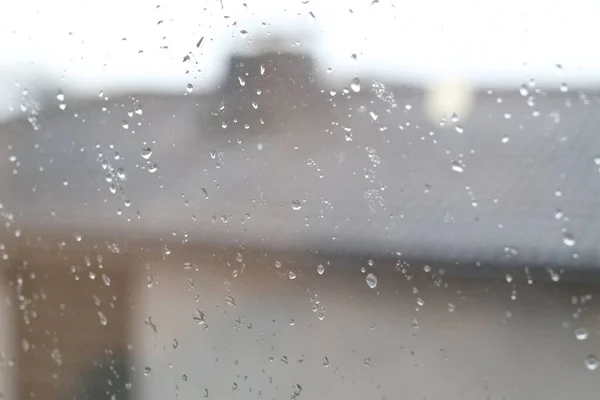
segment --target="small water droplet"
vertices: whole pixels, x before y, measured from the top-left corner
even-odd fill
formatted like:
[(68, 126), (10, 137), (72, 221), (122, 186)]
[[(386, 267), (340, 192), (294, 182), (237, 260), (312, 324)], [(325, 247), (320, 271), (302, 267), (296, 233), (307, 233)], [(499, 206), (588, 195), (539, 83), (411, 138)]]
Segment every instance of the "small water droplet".
[(128, 121), (124, 120), (123, 122), (122, 120), (122, 125), (123, 129), (127, 129), (125, 130), (129, 129), (129, 125)]
[(505, 277), (507, 283), (511, 283), (513, 281), (513, 277), (509, 274), (506, 274)]
[(276, 268), (281, 268), (282, 264), (280, 261), (275, 261), (275, 263), (274, 264)]
[(189, 83), (186, 86), (186, 91), (189, 93), (191, 93), (193, 90), (194, 89), (193, 84)]
[(575, 245), (576, 243), (576, 242), (573, 235), (572, 234), (568, 232), (564, 232), (563, 235), (563, 243), (567, 246), (571, 247)]
[(519, 91), (522, 96), (528, 96), (529, 92), (526, 84), (522, 84), (519, 90)]
[(592, 371), (597, 369), (599, 364), (598, 358), (595, 355), (591, 354), (585, 358), (585, 365), (588, 370)]
[(150, 375), (152, 370), (151, 369), (150, 367), (145, 367), (144, 370), (144, 374), (145, 376), (149, 376)]
[(107, 318), (103, 312), (102, 311), (98, 311), (98, 315), (101, 325), (106, 326), (107, 324)]
[(249, 33), (245, 30), (241, 30), (240, 33), (241, 38), (246, 38), (248, 34)]
[(296, 279), (297, 275), (293, 271), (289, 271), (288, 274), (289, 279), (292, 280)]
[(244, 79), (240, 76), (238, 78), (239, 83), (241, 86), (245, 86), (245, 84), (246, 84)]
[(297, 211), (301, 209), (302, 208), (301, 204), (299, 200), (293, 200), (292, 203), (292, 209), (295, 211)]
[(501, 140), (502, 143), (505, 144), (509, 142), (510, 138), (508, 135), (504, 135)]
[(63, 102), (65, 99), (64, 93), (61, 91), (59, 91), (57, 95), (56, 96), (56, 97), (59, 101)]
[(566, 83), (562, 83), (560, 86), (560, 91), (564, 93), (568, 92), (569, 91), (569, 87)]
[(143, 148), (141, 152), (141, 155), (144, 159), (149, 160), (152, 155), (152, 149), (148, 147), (149, 148)]
[(231, 296), (229, 296), (225, 298), (225, 302), (230, 306), (235, 307), (236, 305), (234, 298)]
[(453, 171), (461, 173), (464, 172), (464, 169), (460, 162), (456, 161), (453, 161), (451, 167)]
[(155, 173), (158, 169), (158, 165), (157, 164), (153, 164), (148, 167), (148, 171), (151, 173)]
[(574, 332), (576, 339), (581, 341), (587, 339), (589, 335), (589, 333), (587, 329), (582, 327), (581, 328), (577, 328)]
[(360, 85), (360, 81), (358, 77), (356, 77), (351, 80), (350, 87), (353, 91), (357, 93), (360, 92), (361, 87)]
[(378, 282), (377, 277), (375, 274), (371, 273), (368, 273), (365, 279), (367, 284), (370, 288), (374, 288), (376, 287)]
[(322, 275), (325, 271), (325, 267), (321, 264), (320, 263), (317, 267), (317, 271), (319, 275)]
[(324, 356), (326, 357), (323, 357), (322, 362), (322, 366), (326, 368), (329, 367), (330, 363), (328, 357)]

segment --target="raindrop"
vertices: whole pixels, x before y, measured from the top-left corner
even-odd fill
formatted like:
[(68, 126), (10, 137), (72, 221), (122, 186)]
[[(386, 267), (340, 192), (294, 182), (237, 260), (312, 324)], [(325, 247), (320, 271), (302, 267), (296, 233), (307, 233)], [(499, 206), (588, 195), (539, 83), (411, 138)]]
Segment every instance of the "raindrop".
[(326, 357), (323, 357), (322, 362), (322, 366), (326, 368), (329, 367), (330, 363), (328, 357), (324, 356)]
[(560, 86), (560, 91), (564, 93), (568, 92), (569, 91), (569, 87), (568, 86), (566, 83), (562, 83)]
[(599, 362), (596, 356), (592, 354), (589, 354), (585, 359), (585, 364), (588, 370), (592, 371), (597, 369), (599, 364)]
[(231, 296), (229, 296), (225, 298), (225, 302), (230, 306), (235, 307), (236, 305), (234, 298)]
[(151, 173), (155, 173), (158, 169), (158, 165), (157, 164), (153, 164), (148, 167), (148, 171)]
[(190, 83), (189, 82), (186, 86), (186, 90), (189, 94), (190, 93), (193, 91), (193, 85)]
[(301, 209), (302, 208), (301, 204), (299, 200), (293, 200), (292, 203), (292, 209), (295, 211), (297, 211)]
[(502, 143), (505, 144), (509, 142), (510, 138), (508, 135), (504, 135), (501, 140)]
[(589, 335), (589, 333), (587, 329), (582, 327), (581, 328), (577, 328), (574, 332), (576, 339), (581, 341), (587, 339)]
[(513, 281), (513, 277), (509, 274), (506, 274), (505, 278), (507, 283), (511, 283)]
[(81, 242), (83, 238), (83, 236), (79, 233), (75, 233), (74, 237), (77, 242)]
[(248, 34), (249, 33), (245, 30), (241, 30), (240, 33), (241, 38), (246, 38)]
[(143, 148), (141, 152), (141, 156), (145, 159), (148, 160), (152, 155), (152, 149), (150, 148)]
[(558, 220), (562, 219), (564, 216), (564, 212), (561, 210), (559, 209), (555, 211), (554, 218)]
[(297, 275), (292, 271), (289, 271), (288, 274), (289, 279), (292, 280), (296, 279)]
[(325, 267), (321, 264), (320, 263), (317, 267), (317, 271), (319, 275), (322, 275), (325, 271)]
[(600, 165), (600, 156), (596, 156), (594, 159), (594, 163), (597, 165)]
[(59, 101), (63, 102), (65, 99), (64, 93), (61, 91), (59, 91), (57, 95), (56, 96), (56, 97)]
[(464, 133), (464, 128), (461, 126), (460, 125), (456, 125), (455, 128), (456, 132), (460, 134)]
[(464, 172), (464, 169), (460, 162), (456, 161), (453, 161), (451, 167), (453, 171), (461, 173)]
[(238, 78), (239, 83), (241, 86), (245, 86), (245, 84), (246, 84), (244, 80), (240, 75)]
[(576, 243), (576, 242), (572, 234), (568, 232), (564, 232), (563, 235), (563, 243), (567, 246), (571, 247), (575, 245)]
[(151, 368), (149, 367), (145, 367), (144, 370), (144, 374), (145, 376), (149, 376), (151, 373)]
[(371, 365), (371, 359), (368, 357), (364, 359), (364, 362), (363, 362), (366, 367), (372, 366)]
[(98, 315), (101, 325), (106, 326), (107, 324), (107, 318), (103, 312), (102, 311), (98, 311)]
[(195, 314), (194, 312), (193, 320), (197, 322), (197, 324), (201, 325), (206, 323), (206, 316), (203, 312), (198, 309), (196, 309)]
[(519, 91), (522, 96), (528, 96), (529, 92), (526, 84), (522, 84), (519, 90)]
[(302, 386), (301, 386), (297, 383), (292, 386), (292, 390), (294, 391), (294, 395), (296, 396), (300, 396), (300, 394), (302, 391)]
[(354, 92), (360, 92), (361, 87), (360, 86), (360, 82), (359, 78), (356, 77), (351, 80), (350, 87)]
[(129, 129), (129, 125), (128, 121), (124, 120), (123, 122), (122, 120), (122, 125), (123, 129), (127, 129), (125, 130)]
[(378, 281), (376, 275), (372, 273), (369, 273), (366, 277), (365, 279), (367, 284), (370, 288), (375, 288), (377, 285)]

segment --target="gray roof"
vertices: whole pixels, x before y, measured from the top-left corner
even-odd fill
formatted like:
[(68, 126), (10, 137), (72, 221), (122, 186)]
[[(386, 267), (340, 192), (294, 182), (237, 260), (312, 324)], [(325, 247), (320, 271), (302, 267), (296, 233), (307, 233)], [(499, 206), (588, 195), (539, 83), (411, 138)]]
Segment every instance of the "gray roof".
[[(242, 92), (228, 89), (203, 96), (177, 96), (145, 95), (81, 101), (66, 99), (67, 108), (63, 111), (55, 104), (39, 112), (33, 124), (25, 118), (0, 126), (1, 170), (0, 203), (15, 216), (15, 224), (30, 229), (124, 232), (146, 235), (188, 234), (188, 240), (319, 250), (329, 249), (375, 255), (400, 252), (404, 257), (447, 261), (596, 267), (600, 259), (600, 173), (594, 160), (600, 149), (598, 93), (537, 93), (533, 108), (520, 93), (479, 93), (471, 119), (458, 122), (465, 132), (459, 134), (450, 120), (444, 127), (428, 121), (423, 110), (423, 90), (386, 87), (386, 93), (394, 102), (379, 95), (363, 78), (362, 92), (332, 95), (308, 78), (300, 89), (277, 90), (281, 83), (269, 86), (269, 80), (259, 81), (260, 96), (249, 83)], [(148, 160), (141, 156), (145, 147), (153, 150)], [(460, 159), (462, 173), (451, 166)]]

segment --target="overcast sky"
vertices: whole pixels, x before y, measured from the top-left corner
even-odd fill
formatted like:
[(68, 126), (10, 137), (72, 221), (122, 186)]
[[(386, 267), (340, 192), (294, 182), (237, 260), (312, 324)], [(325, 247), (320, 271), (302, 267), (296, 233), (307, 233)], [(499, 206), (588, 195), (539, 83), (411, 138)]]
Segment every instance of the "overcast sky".
[[(547, 2), (539, 0), (505, 0), (494, 2), (467, 0), (372, 1), (254, 0), (239, 1), (227, 0), (170, 0), (164, 4), (142, 0), (30, 0), (9, 2), (0, 16), (0, 83), (7, 98), (16, 80), (33, 89), (41, 79), (55, 80), (67, 91), (94, 93), (98, 91), (141, 89), (183, 92), (188, 82), (200, 89), (217, 86), (231, 51), (242, 52), (252, 50), (259, 39), (270, 34), (288, 34), (290, 46), (297, 39), (296, 49), (315, 54), (320, 71), (333, 68), (324, 78), (343, 83), (356, 75), (367, 75), (390, 81), (409, 81), (425, 84), (450, 79), (459, 79), (475, 86), (517, 86), (532, 77), (541, 85), (558, 87), (563, 81), (574, 87), (580, 85), (600, 85), (600, 56), (593, 46), (595, 39), (600, 37), (600, 2), (593, 0), (578, 0)], [(181, 61), (188, 53), (192, 61)], [(202, 37), (202, 45), (195, 47)]]

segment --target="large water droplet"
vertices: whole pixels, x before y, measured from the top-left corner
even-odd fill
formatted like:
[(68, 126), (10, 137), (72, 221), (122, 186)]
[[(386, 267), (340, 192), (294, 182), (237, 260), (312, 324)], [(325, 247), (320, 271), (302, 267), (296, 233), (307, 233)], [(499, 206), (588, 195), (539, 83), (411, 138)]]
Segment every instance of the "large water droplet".
[(141, 152), (141, 156), (145, 159), (148, 160), (152, 155), (152, 149), (150, 148), (143, 148)]
[(453, 171), (461, 173), (464, 172), (464, 169), (460, 162), (456, 161), (453, 161), (451, 167)]
[(576, 242), (572, 234), (568, 232), (564, 232), (563, 235), (563, 243), (568, 246), (571, 247), (575, 245), (576, 243)]
[(585, 328), (581, 327), (576, 329), (575, 329), (574, 333), (577, 340), (584, 340), (588, 338), (589, 334), (588, 330)]
[(302, 208), (301, 204), (299, 200), (293, 200), (292, 203), (292, 209), (296, 211), (300, 210)]
[(101, 325), (106, 326), (107, 324), (107, 318), (103, 312), (102, 311), (98, 311), (98, 315)]
[(358, 77), (356, 77), (351, 80), (350, 87), (354, 92), (360, 92), (361, 87), (360, 85), (360, 81)]
[(320, 263), (317, 267), (317, 271), (319, 275), (322, 275), (325, 271), (325, 267), (321, 264)]
[(289, 271), (288, 274), (289, 279), (292, 280), (296, 279), (297, 275), (293, 271)]
[(584, 363), (585, 361), (586, 368), (591, 371), (596, 370), (598, 367), (599, 363), (598, 359), (595, 355), (591, 354), (586, 357)]
[(365, 279), (367, 284), (370, 288), (374, 288), (376, 287), (378, 282), (377, 277), (375, 274), (371, 273), (368, 273)]

